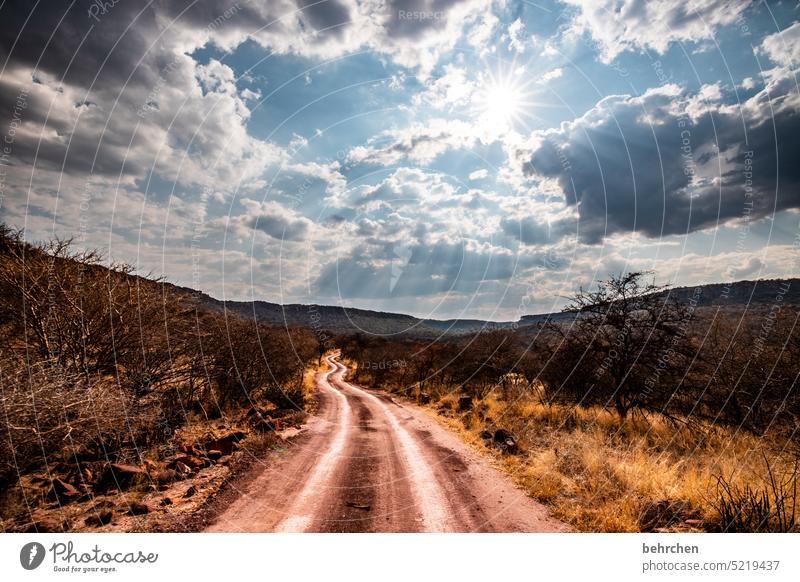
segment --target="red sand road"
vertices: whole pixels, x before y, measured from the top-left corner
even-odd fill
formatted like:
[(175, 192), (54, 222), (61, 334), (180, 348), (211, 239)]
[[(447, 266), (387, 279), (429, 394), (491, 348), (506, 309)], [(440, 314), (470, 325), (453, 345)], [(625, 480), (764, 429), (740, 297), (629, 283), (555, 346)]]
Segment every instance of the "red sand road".
[(387, 395), (357, 387), (342, 380), (346, 367), (331, 356), (327, 359), (330, 369), (316, 376), (320, 407), (305, 431), (290, 441), (286, 449), (269, 457), (268, 463), (232, 504), (220, 513), (207, 531), (248, 532), (509, 532), (568, 531), (566, 525), (548, 515), (546, 508), (528, 497), (454, 435), (414, 406), (396, 403)]

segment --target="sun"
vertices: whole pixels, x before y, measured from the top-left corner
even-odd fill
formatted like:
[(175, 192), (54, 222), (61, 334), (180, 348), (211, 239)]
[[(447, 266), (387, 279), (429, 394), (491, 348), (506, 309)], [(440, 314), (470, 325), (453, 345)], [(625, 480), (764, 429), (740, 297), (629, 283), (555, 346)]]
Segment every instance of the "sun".
[(506, 74), (489, 73), (484, 74), (481, 79), (481, 88), (477, 102), (476, 111), (479, 125), (485, 134), (496, 136), (510, 131), (522, 125), (526, 125), (526, 119), (532, 115), (531, 111), (534, 104), (531, 100), (531, 92), (529, 86), (530, 80), (519, 70)]
[(516, 87), (505, 82), (493, 84), (487, 87), (485, 93), (485, 111), (488, 121), (509, 125), (519, 116), (521, 112), (523, 99), (520, 90)]

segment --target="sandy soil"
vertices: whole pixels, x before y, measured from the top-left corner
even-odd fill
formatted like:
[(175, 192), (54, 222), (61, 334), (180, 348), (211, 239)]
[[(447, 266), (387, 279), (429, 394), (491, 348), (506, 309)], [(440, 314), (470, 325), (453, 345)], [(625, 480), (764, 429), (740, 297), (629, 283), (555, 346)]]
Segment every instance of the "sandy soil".
[(306, 427), (283, 451), (272, 455), (272, 461), (250, 480), (226, 508), (221, 511), (206, 531), (243, 532), (512, 532), (567, 531), (568, 526), (550, 516), (545, 507), (531, 499), (460, 440), (415, 406), (397, 403), (389, 396), (353, 385), (343, 380), (347, 368), (332, 356), (328, 358), (329, 370), (316, 376), (319, 399), (318, 411)]

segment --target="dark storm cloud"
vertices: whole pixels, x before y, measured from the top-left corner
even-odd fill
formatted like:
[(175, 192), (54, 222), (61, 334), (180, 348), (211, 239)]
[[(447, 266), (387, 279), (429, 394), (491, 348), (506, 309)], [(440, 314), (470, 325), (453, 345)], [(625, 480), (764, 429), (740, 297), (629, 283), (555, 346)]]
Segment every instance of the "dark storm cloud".
[[(530, 152), (519, 152), (525, 173), (555, 179), (563, 192), (565, 203), (578, 209), (580, 235), (585, 242), (596, 243), (614, 233), (639, 232), (651, 237), (687, 233), (743, 217), (756, 218), (772, 214), (776, 210), (800, 207), (800, 165), (794, 162), (800, 155), (800, 133), (799, 98), (792, 71), (775, 69), (765, 89), (740, 106), (725, 105), (714, 99), (708, 102), (672, 86), (650, 91), (641, 97), (615, 96), (604, 99), (582, 117), (557, 129), (535, 134)], [(524, 236), (537, 242), (544, 236), (527, 224)]]
[[(392, 16), (359, 14), (351, 0), (316, 2), (309, 0), (275, 0), (268, 2), (240, 0), (165, 0), (149, 3), (123, 1), (98, 10), (96, 0), (77, 0), (74, 4), (5, 2), (0, 9), (0, 58), (7, 63), (0, 82), (0, 113), (7, 119), (22, 85), (31, 86), (24, 122), (41, 126), (33, 131), (40, 139), (18, 137), (14, 154), (18, 162), (43, 168), (75, 174), (92, 173), (108, 175), (140, 176), (154, 161), (156, 136), (169, 143), (170, 148), (187, 151), (198, 144), (223, 143), (222, 138), (235, 132), (223, 132), (218, 139), (193, 137), (195, 129), (204, 122), (212, 106), (197, 99), (196, 62), (187, 55), (209, 42), (230, 51), (249, 38), (278, 52), (330, 56), (354, 50), (365, 44), (379, 51), (398, 52), (395, 37), (401, 40), (406, 33), (395, 28), (398, 9), (439, 11), (478, 0), (388, 3), (384, 7)], [(415, 34), (436, 36), (443, 23), (411, 21)], [(173, 180), (179, 152), (169, 161), (162, 152), (157, 164), (171, 166), (164, 177)], [(241, 120), (249, 115), (244, 103), (230, 106)], [(333, 27), (329, 35), (307, 36), (307, 32)], [(150, 140), (151, 147), (128, 153), (144, 140)], [(349, 21), (356, 16), (363, 18), (357, 28)], [(180, 103), (175, 93), (185, 95), (187, 106)], [(87, 100), (95, 107), (91, 112), (83, 103)], [(164, 96), (173, 89), (172, 102)], [(169, 136), (158, 135), (169, 127)]]
[[(9, 56), (13, 65), (37, 66), (39, 71), (50, 73), (70, 84), (89, 86), (99, 73), (101, 83), (117, 85), (124, 81), (132, 71), (131, 65), (143, 54), (149, 44), (148, 40), (140, 31), (152, 30), (154, 23), (152, 11), (145, 11), (136, 26), (131, 27), (125, 35), (121, 34), (132, 21), (138, 11), (134, 3), (122, 2), (115, 6), (113, 15), (97, 23), (88, 16), (89, 1), (79, 0), (71, 9), (69, 3), (6, 3), (0, 11), (3, 21), (0, 36), (0, 56), (5, 61)], [(110, 49), (116, 44), (115, 51)]]
[(285, 213), (281, 212), (266, 212), (250, 219), (246, 224), (250, 228), (261, 231), (273, 238), (278, 240), (295, 241), (303, 241), (308, 237), (310, 221), (301, 217), (292, 217)]
[[(250, 113), (234, 91), (232, 73), (221, 66), (204, 68), (186, 54), (209, 41), (238, 44), (245, 36), (275, 19), (270, 10), (284, 10), (288, 4), (267, 6), (252, 2), (176, 0), (148, 3), (122, 1), (98, 11), (93, 1), (79, 0), (71, 6), (57, 3), (5, 3), (0, 10), (0, 57), (7, 61), (0, 83), (0, 114), (7, 119), (21, 90), (26, 92), (27, 104), (22, 119), (29, 131), (18, 135), (14, 145), (15, 162), (74, 175), (97, 175), (141, 178), (152, 165), (165, 179), (176, 180), (183, 158), (213, 157), (224, 146), (233, 160), (244, 159), (243, 150), (257, 151), (249, 157), (258, 163), (271, 157), (266, 145), (249, 140), (239, 128)], [(207, 180), (185, 164), (185, 175), (179, 180), (190, 183)], [(228, 180), (236, 169), (231, 165), (220, 164), (217, 171)], [(199, 75), (212, 86), (198, 91)], [(278, 23), (271, 30), (277, 33), (282, 29)]]
[[(125, 151), (133, 137), (134, 123), (114, 127), (109, 108), (120, 97), (124, 108), (123, 84), (129, 87), (149, 87), (155, 85), (159, 75), (157, 50), (148, 57), (146, 53), (153, 44), (156, 25), (154, 11), (132, 2), (119, 2), (98, 23), (87, 15), (90, 2), (79, 1), (68, 11), (68, 4), (39, 3), (34, 9), (32, 5), (7, 3), (0, 12), (3, 22), (0, 38), (0, 55), (9, 62), (0, 85), (0, 108), (3, 114), (13, 105), (12, 99), (22, 82), (36, 90), (35, 84), (50, 83), (54, 99), (67, 85), (76, 88), (73, 110), (53, 111), (53, 99), (43, 92), (32, 91), (24, 121), (44, 125), (55, 138), (38, 140), (16, 140), (14, 154), (20, 162), (32, 164), (35, 155), (40, 167), (62, 168), (68, 173), (86, 173), (93, 167), (94, 173), (112, 175), (121, 172)], [(103, 103), (104, 108), (89, 113), (78, 111), (86, 94)], [(100, 141), (100, 133), (95, 130), (107, 124), (115, 129), (102, 134), (103, 146), (100, 155), (94, 158)], [(24, 70), (21, 81), (11, 83), (8, 72)], [(143, 169), (132, 158), (127, 167), (128, 172), (137, 173)], [(83, 117), (81, 124), (75, 125), (78, 113)]]
[(340, 34), (342, 27), (350, 21), (350, 14), (348, 8), (336, 0), (330, 0), (323, 2), (319, 2), (319, 0), (298, 0), (297, 4), (299, 8), (303, 9), (302, 14), (305, 19), (313, 26), (315, 30), (324, 30), (328, 31), (332, 34)]

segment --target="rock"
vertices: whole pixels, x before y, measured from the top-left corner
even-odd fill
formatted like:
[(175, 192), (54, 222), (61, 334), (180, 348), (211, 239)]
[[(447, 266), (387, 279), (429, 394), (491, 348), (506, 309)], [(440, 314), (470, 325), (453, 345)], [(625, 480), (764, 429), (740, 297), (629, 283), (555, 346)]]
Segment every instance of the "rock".
[(106, 468), (98, 483), (98, 489), (107, 491), (113, 488), (123, 490), (145, 483), (149, 480), (149, 474), (143, 469), (137, 466), (117, 463), (110, 463)]
[(252, 422), (253, 429), (258, 432), (264, 433), (268, 432), (272, 432), (280, 430), (280, 420), (274, 420), (268, 416), (266, 417), (256, 417)]
[(431, 400), (432, 400), (431, 395), (420, 391), (418, 399), (419, 403), (425, 405), (430, 404)]
[[(165, 459), (167, 468), (173, 469), (177, 469), (178, 464), (180, 463), (194, 470), (202, 469), (210, 463), (198, 456), (185, 454), (174, 455)], [(198, 453), (199, 455), (203, 455), (203, 453)]]
[(168, 497), (164, 497), (160, 502), (159, 504), (162, 506), (168, 506), (173, 504), (173, 501)]
[(196, 494), (198, 490), (197, 490), (196, 486), (192, 485), (186, 491), (182, 497), (187, 498), (191, 497)]
[(357, 502), (350, 501), (346, 501), (345, 506), (353, 508), (360, 509), (366, 511), (370, 511), (371, 509), (371, 505)]
[(510, 432), (506, 430), (501, 428), (494, 431), (493, 439), (499, 443), (505, 442), (504, 441), (509, 438), (513, 438)]
[(154, 480), (157, 485), (166, 485), (172, 483), (180, 478), (176, 470), (170, 469), (163, 469), (158, 471), (151, 474), (152, 479)]
[(183, 462), (194, 470), (199, 470), (211, 464), (206, 460), (196, 456), (188, 456)]
[(135, 501), (130, 503), (129, 508), (127, 513), (130, 515), (144, 515), (149, 513), (150, 509), (148, 505), (144, 503)]
[(219, 459), (223, 456), (222, 452), (218, 450), (213, 449), (208, 451), (207, 455), (210, 459), (214, 460), (218, 460)]
[(35, 510), (30, 514), (29, 521), (23, 524), (19, 531), (22, 533), (59, 533), (69, 531), (72, 525), (68, 519), (64, 519), (56, 512), (52, 512), (41, 510)]
[(204, 448), (207, 450), (216, 450), (221, 452), (223, 456), (231, 454), (237, 446), (239, 442), (247, 435), (241, 431), (234, 431), (224, 436), (219, 438), (209, 440), (203, 443)]
[(111, 464), (111, 468), (117, 475), (127, 479), (136, 479), (144, 477), (147, 477), (147, 472), (142, 468), (138, 466), (126, 464), (119, 464), (115, 463)]
[(702, 517), (699, 510), (695, 509), (689, 501), (673, 500), (666, 499), (650, 503), (644, 506), (639, 516), (639, 524), (641, 532), (651, 532), (661, 529), (677, 526), (690, 520), (700, 520)]
[(177, 462), (182, 460), (188, 456), (184, 453), (175, 454), (167, 457), (161, 460), (161, 467), (168, 468), (173, 468)]
[(515, 455), (519, 453), (519, 448), (517, 443), (514, 438), (509, 438), (503, 443), (502, 447), (504, 452), (511, 455)]
[(493, 439), (496, 445), (505, 453), (513, 455), (519, 453), (519, 447), (513, 435), (504, 429), (497, 429), (494, 434)]
[(52, 480), (51, 484), (51, 488), (48, 494), (48, 498), (53, 501), (57, 501), (62, 504), (67, 503), (76, 499), (81, 496), (81, 493), (72, 485), (63, 481), (63, 480), (57, 478)]
[(178, 475), (182, 478), (184, 478), (192, 474), (192, 469), (181, 461), (178, 461), (175, 466), (175, 470)]
[(84, 522), (87, 526), (94, 527), (100, 527), (109, 524), (113, 519), (113, 510), (107, 509), (99, 512), (86, 518)]
[(458, 402), (458, 410), (461, 412), (467, 412), (473, 408), (473, 396), (460, 396)]

